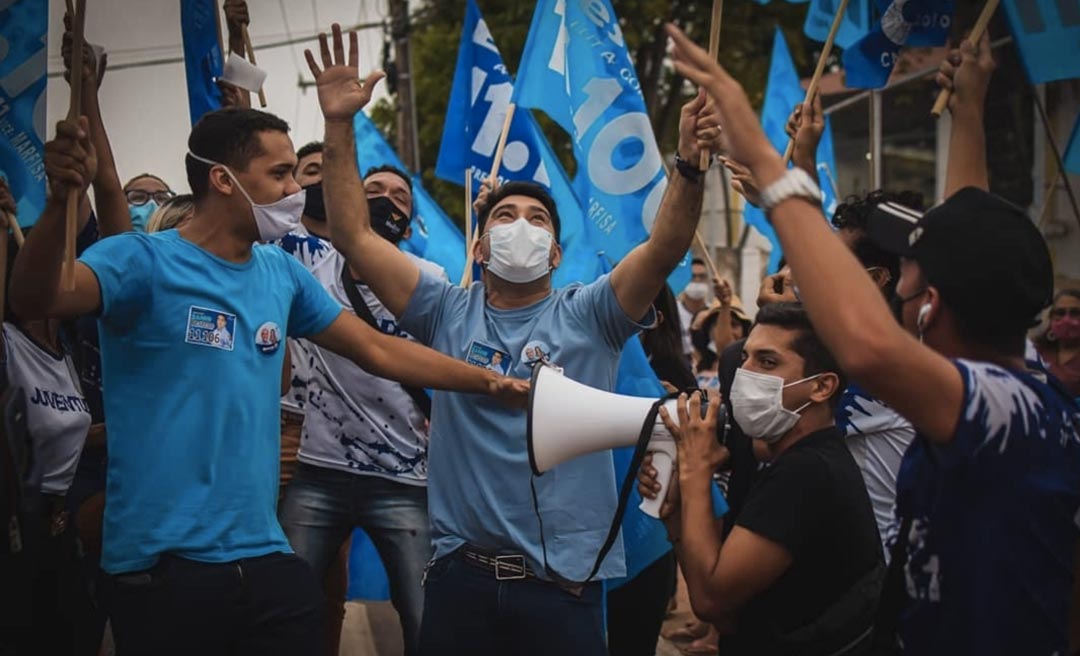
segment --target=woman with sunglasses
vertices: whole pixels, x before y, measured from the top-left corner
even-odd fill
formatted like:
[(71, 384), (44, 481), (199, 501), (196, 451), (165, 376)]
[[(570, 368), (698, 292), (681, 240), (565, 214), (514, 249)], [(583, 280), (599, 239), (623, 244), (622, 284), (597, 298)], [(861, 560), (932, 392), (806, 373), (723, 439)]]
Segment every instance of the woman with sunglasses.
[(1059, 380), (1073, 397), (1080, 399), (1080, 289), (1066, 289), (1057, 293), (1049, 313), (1049, 322), (1047, 330), (1036, 340), (1036, 346), (1050, 373)]
[(123, 189), (128, 203), (133, 229), (140, 232), (145, 232), (150, 218), (157, 209), (175, 196), (175, 194), (164, 180), (146, 172), (133, 178), (127, 182)]

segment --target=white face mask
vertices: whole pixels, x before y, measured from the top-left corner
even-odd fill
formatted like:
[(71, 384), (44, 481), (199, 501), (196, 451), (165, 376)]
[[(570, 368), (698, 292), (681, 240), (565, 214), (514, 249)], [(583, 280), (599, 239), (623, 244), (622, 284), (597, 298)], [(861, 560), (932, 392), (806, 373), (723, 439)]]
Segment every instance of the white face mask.
[(531, 224), (523, 217), (512, 222), (493, 226), (485, 233), (489, 240), (490, 257), (487, 266), (488, 270), (502, 279), (512, 283), (526, 283), (534, 281), (545, 275), (551, 270), (550, 257), (553, 235), (548, 230)]
[(692, 281), (686, 285), (684, 292), (687, 297), (694, 300), (705, 300), (708, 295), (709, 288), (708, 284), (704, 282)]
[(251, 205), (253, 214), (261, 241), (272, 242), (280, 239), (294, 230), (299, 226), (306, 200), (306, 190), (302, 189), (273, 203), (267, 204), (258, 204), (254, 203), (233, 172), (225, 165), (199, 156), (189, 152), (190, 157), (207, 164), (222, 166), (241, 192)]
[(785, 385), (783, 379), (772, 375), (757, 373), (740, 368), (736, 372), (730, 393), (734, 419), (745, 434), (770, 444), (780, 440), (799, 420), (801, 411), (812, 403), (809, 401), (794, 411), (784, 408), (782, 397), (785, 388), (818, 378), (820, 374), (801, 379)]

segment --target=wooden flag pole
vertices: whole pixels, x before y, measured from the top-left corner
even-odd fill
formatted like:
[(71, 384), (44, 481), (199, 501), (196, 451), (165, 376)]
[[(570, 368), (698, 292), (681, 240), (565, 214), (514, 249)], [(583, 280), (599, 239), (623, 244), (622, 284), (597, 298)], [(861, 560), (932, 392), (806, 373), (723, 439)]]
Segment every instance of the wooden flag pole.
[[(713, 0), (710, 28), (709, 49), (709, 55), (714, 60), (718, 59), (719, 38), (722, 16), (723, 0)], [(707, 150), (702, 150), (700, 154), (699, 170), (705, 171), (710, 167), (711, 153)]]
[(5, 226), (10, 228), (14, 236), (16, 244), (20, 249), (25, 242), (25, 238), (20, 226), (19, 226), (16, 218), (13, 214), (7, 213), (3, 213), (3, 217), (5, 222)]
[[(987, 0), (970, 34), (967, 39), (970, 43), (976, 46), (984, 34), (991, 19), (999, 3), (999, 0)], [(941, 89), (930, 113), (935, 117), (940, 117), (947, 107), (951, 95), (951, 91), (947, 89)]]
[(699, 231), (695, 229), (695, 240), (702, 252), (708, 269), (709, 269), (711, 278), (719, 278), (718, 270), (715, 263), (712, 258), (708, 248), (703, 239)]
[[(818, 90), (819, 83), (824, 71), (824, 68), (830, 54), (848, 4), (848, 0), (840, 0), (839, 6), (810, 82), (807, 91), (804, 102), (808, 104), (813, 102)], [(794, 149), (794, 140), (790, 138), (783, 158), (785, 165), (791, 161)]]
[(471, 274), (474, 262), (472, 245), (473, 239), (473, 222), (472, 218), (473, 214), (472, 203), (473, 205), (471, 182), (472, 184), (472, 166), (466, 167), (465, 182), (465, 240), (466, 256), (465, 267), (462, 273), (461, 280), (461, 286), (466, 287), (471, 283)]
[(500, 168), (503, 157), (508, 134), (515, 111), (516, 107), (515, 103), (509, 103), (507, 107), (507, 112), (505, 117), (493, 162), (491, 172), (489, 178), (491, 190), (494, 190), (497, 186), (498, 173)]
[[(242, 27), (242, 36), (246, 52), (248, 59), (253, 66), (257, 66), (256, 58), (246, 23)], [(258, 92), (260, 107), (266, 107), (267, 103), (264, 90), (261, 86)]]
[[(77, 123), (81, 114), (81, 107), (85, 13), (85, 0), (76, 0), (75, 12), (72, 17), (74, 30), (71, 63), (70, 86), (71, 92), (69, 110), (67, 117), (68, 121)], [(67, 292), (75, 289), (75, 256), (80, 190), (72, 189), (68, 192), (66, 210), (65, 256), (62, 271), (62, 288)]]

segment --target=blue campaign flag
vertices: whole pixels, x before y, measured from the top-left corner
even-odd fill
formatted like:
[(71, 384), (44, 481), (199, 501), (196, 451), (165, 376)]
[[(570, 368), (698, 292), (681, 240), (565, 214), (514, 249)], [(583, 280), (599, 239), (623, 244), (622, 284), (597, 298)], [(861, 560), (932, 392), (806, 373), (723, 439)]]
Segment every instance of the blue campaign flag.
[[(579, 171), (573, 185), (590, 224), (594, 247), (604, 252), (606, 258), (617, 262), (647, 237), (668, 182), (636, 74), (619, 23), (609, 0), (592, 0), (585, 9), (581, 3), (558, 0), (541, 0), (536, 7), (512, 98), (520, 106), (542, 110), (572, 136)], [(689, 281), (689, 257), (685, 258), (669, 279), (669, 283), (677, 293)]]
[(1064, 79), (1080, 78), (1080, 5), (1080, 0), (1004, 0), (1002, 4), (1006, 11), (1015, 41), (1029, 78), (1035, 84)]
[[(474, 195), (479, 192), (481, 182), (489, 176), (513, 89), (513, 82), (487, 26), (474, 2), (468, 0), (457, 62), (435, 174), (440, 178), (462, 186), (468, 169)], [(554, 285), (560, 286), (573, 282), (590, 282), (599, 275), (599, 258), (590, 238), (583, 211), (566, 174), (531, 113), (522, 107), (512, 119), (499, 172), (500, 181), (530, 181), (544, 186), (552, 196), (559, 213), (561, 226), (560, 245), (563, 250), (563, 262), (554, 274)]]
[[(762, 114), (762, 125), (765, 133), (778, 152), (785, 152), (789, 138), (785, 131), (787, 120), (797, 105), (805, 101), (805, 94), (782, 32), (776, 28), (769, 77)], [(836, 169), (833, 152), (831, 123), (826, 117), (825, 128), (817, 153), (817, 170), (824, 197), (823, 208), (829, 217), (835, 209), (837, 201), (833, 176)], [(747, 204), (744, 209), (744, 219), (772, 243), (769, 270), (775, 272), (782, 254), (782, 249), (770, 223), (760, 209)]]
[[(843, 19), (834, 41), (837, 46), (847, 49), (871, 30), (870, 0), (849, 0)], [(807, 37), (822, 42), (826, 41), (841, 0), (811, 0), (804, 26), (804, 32)]]
[(217, 15), (217, 2), (213, 0), (181, 0), (181, 21), (186, 75), (191, 123), (194, 125), (203, 114), (221, 108), (221, 96), (215, 80), (222, 74), (223, 56), (218, 40)]
[(879, 0), (882, 18), (868, 34), (844, 51), (842, 58), (846, 76), (846, 86), (850, 88), (882, 88), (887, 82), (903, 46), (939, 46), (947, 43), (953, 12), (953, 0)]
[[(459, 281), (465, 265), (465, 249), (464, 236), (455, 224), (424, 188), (420, 176), (410, 173), (412, 180), (413, 202), (412, 234), (410, 238), (401, 242), (402, 249), (442, 266), (453, 283)], [(354, 120), (354, 127), (359, 167), (362, 175), (373, 167), (387, 164), (408, 171), (396, 153), (379, 130), (363, 112), (358, 112)]]
[(1064, 156), (1064, 166), (1067, 171), (1071, 173), (1080, 175), (1080, 118), (1079, 116), (1073, 129), (1071, 137)]
[(38, 0), (20, 0), (0, 4), (0, 39), (6, 48), (0, 56), (0, 164), (0, 172), (7, 181), (17, 206), (17, 217), (20, 225), (28, 226), (36, 222), (44, 208), (46, 199), (46, 179), (43, 158), (46, 124), (46, 85), (47, 57), (46, 44), (48, 3)]

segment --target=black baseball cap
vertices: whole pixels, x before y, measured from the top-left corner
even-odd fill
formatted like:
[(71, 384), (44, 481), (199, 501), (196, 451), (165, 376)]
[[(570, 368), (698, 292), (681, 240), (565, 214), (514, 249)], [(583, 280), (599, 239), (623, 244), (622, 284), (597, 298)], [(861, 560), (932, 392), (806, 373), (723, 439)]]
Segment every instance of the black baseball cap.
[(946, 303), (962, 322), (970, 326), (980, 322), (991, 322), (1008, 331), (1025, 330), (1036, 322), (1040, 312), (1052, 302), (1054, 283), (1051, 259), (1044, 238), (1024, 210), (1000, 197), (975, 187), (967, 187), (955, 193), (942, 203), (923, 214), (893, 203), (883, 203), (877, 207), (868, 222), (867, 234), (883, 248), (917, 262), (928, 284), (938, 289)]

